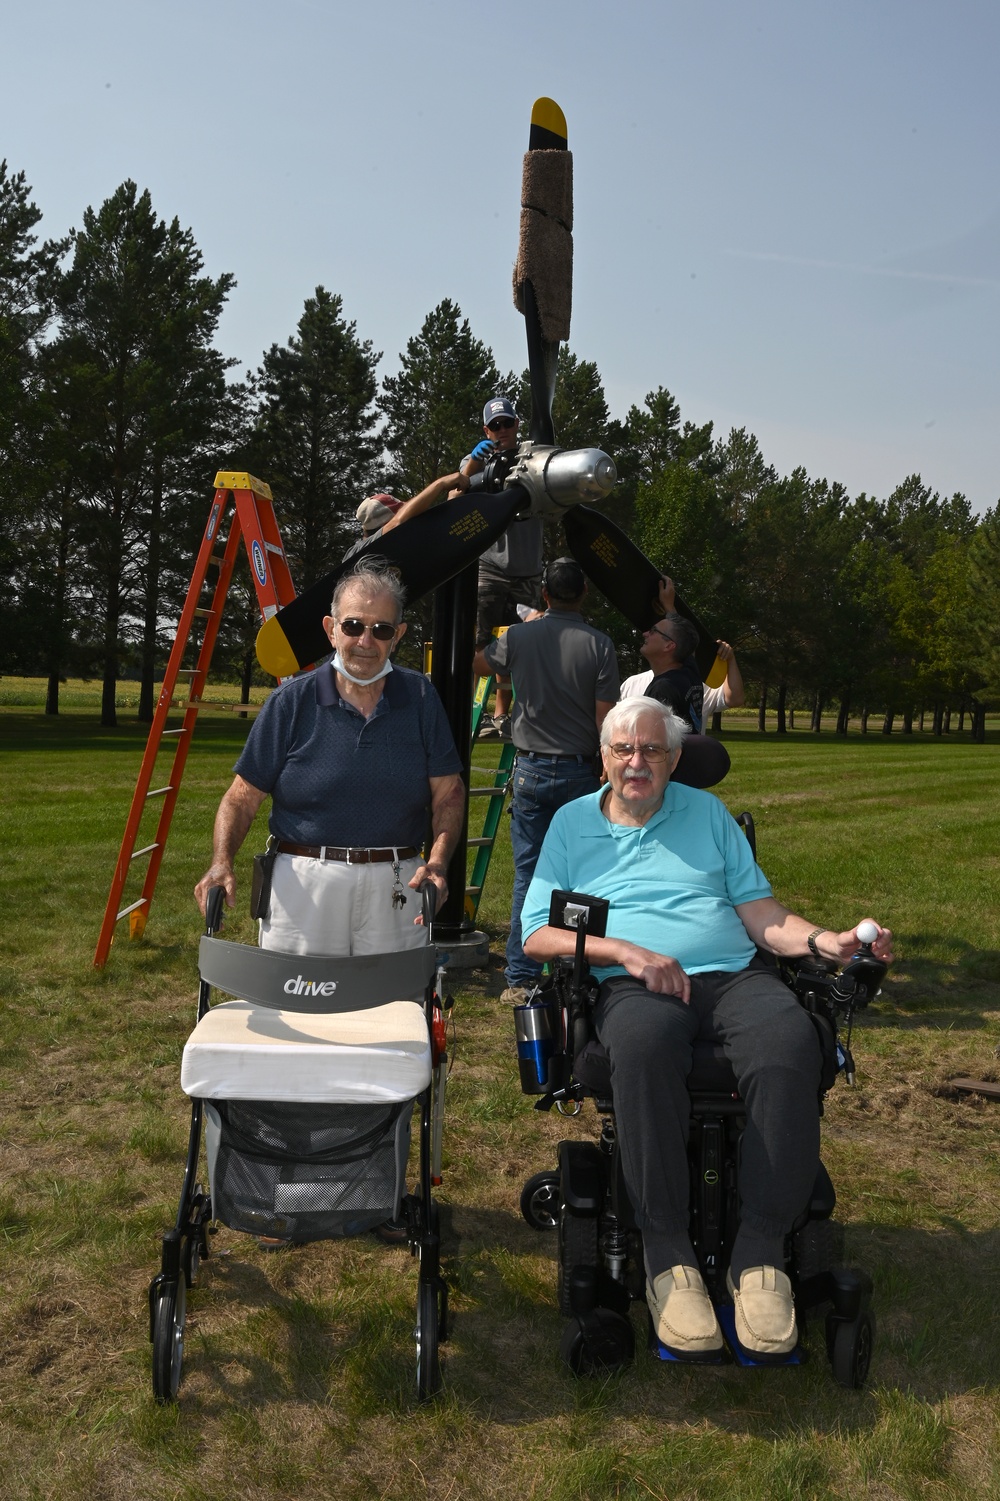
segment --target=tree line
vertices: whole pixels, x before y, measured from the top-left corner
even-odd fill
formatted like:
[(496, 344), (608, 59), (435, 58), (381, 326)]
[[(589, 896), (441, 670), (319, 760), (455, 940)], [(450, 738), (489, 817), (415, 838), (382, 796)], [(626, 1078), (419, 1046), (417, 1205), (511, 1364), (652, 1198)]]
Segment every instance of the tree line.
[[(256, 372), (240, 375), (217, 343), (219, 319), (236, 282), (231, 274), (209, 277), (192, 232), (157, 216), (148, 193), (129, 180), (63, 238), (41, 241), (29, 184), (3, 162), (0, 172), (0, 555), (8, 580), (6, 627), (0, 634), (0, 671), (47, 677), (47, 713), (58, 713), (60, 681), (68, 674), (102, 677), (102, 724), (114, 725), (116, 682), (124, 675), (140, 679), (140, 718), (149, 720), (217, 469), (248, 469), (270, 483), (294, 580), (302, 590), (334, 566), (357, 533), (354, 511), (373, 488), (410, 495), (456, 464), (479, 437), (483, 400), (498, 391), (511, 395), (527, 429), (531, 398), (526, 373), (502, 372), (455, 302), (443, 299), (401, 350), (397, 374), (378, 377), (382, 356), (347, 317), (340, 296), (317, 286), (287, 343), (266, 349)], [(996, 621), (1000, 615), (1000, 507), (976, 519), (961, 493), (942, 498), (912, 474), (886, 499), (857, 495), (799, 469), (784, 477), (767, 463), (753, 434), (685, 422), (671, 393), (661, 386), (621, 419), (611, 417), (597, 365), (562, 349), (553, 419), (561, 445), (604, 447), (617, 463), (621, 480), (604, 508), (675, 580), (704, 621), (736, 646), (763, 729), (770, 706), (782, 733), (797, 710), (818, 730), (824, 709), (836, 708), (841, 734), (853, 715), (909, 730), (926, 712), (937, 734), (966, 722), (980, 738), (986, 709), (1000, 694)], [(234, 578), (215, 665), (250, 684), (258, 614), (246, 566)], [(635, 659), (636, 633), (598, 596), (591, 617), (612, 635), (626, 671)], [(557, 526), (547, 541), (551, 556), (566, 549)]]

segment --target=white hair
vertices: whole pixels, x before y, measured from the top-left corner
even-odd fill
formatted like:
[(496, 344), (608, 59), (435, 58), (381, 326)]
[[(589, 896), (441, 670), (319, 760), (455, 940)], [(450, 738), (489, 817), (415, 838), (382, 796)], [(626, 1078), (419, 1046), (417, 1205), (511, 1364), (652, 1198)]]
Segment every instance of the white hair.
[(649, 697), (637, 696), (621, 700), (613, 706), (603, 721), (600, 738), (602, 747), (608, 746), (621, 736), (633, 738), (640, 717), (652, 715), (661, 719), (668, 750), (673, 752), (679, 749), (685, 736), (690, 730), (691, 726), (660, 701)]

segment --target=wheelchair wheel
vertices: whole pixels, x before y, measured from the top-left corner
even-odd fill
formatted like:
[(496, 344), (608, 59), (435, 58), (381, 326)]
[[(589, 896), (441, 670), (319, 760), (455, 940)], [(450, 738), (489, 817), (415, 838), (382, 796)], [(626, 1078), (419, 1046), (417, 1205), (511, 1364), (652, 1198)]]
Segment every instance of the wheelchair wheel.
[(434, 1281), (418, 1281), (416, 1332), (417, 1360), (417, 1392), (419, 1401), (427, 1401), (440, 1390), (441, 1378), (438, 1348), (439, 1341), (440, 1308), (438, 1287)]
[(186, 1311), (186, 1286), (182, 1274), (176, 1282), (164, 1283), (158, 1290), (153, 1310), (152, 1327), (153, 1356), (152, 1361), (153, 1395), (156, 1401), (163, 1404), (176, 1400), (182, 1374), (183, 1354), (183, 1339)]
[(831, 1319), (828, 1325), (828, 1347), (830, 1360), (835, 1381), (843, 1387), (857, 1389), (863, 1387), (867, 1378), (873, 1350), (875, 1334), (875, 1317), (868, 1309), (855, 1319), (847, 1321)]
[(565, 1328), (560, 1345), (561, 1359), (577, 1377), (614, 1371), (630, 1363), (634, 1359), (635, 1347), (634, 1332), (629, 1318), (605, 1308), (597, 1308), (573, 1320)]
[(576, 1266), (594, 1267), (598, 1266), (598, 1241), (599, 1223), (596, 1216), (577, 1216), (563, 1210), (559, 1220), (558, 1299), (559, 1311), (567, 1317), (573, 1313), (570, 1294), (570, 1275)]
[(550, 1171), (537, 1173), (526, 1182), (520, 1197), (520, 1209), (523, 1217), (532, 1229), (542, 1232), (558, 1230), (560, 1202), (559, 1173)]

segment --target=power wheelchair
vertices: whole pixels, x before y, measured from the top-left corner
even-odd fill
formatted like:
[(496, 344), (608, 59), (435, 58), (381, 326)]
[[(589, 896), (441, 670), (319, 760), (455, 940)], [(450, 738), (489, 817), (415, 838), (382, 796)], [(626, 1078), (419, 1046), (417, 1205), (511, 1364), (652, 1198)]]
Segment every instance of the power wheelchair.
[[(558, 1232), (558, 1305), (567, 1322), (561, 1344), (562, 1359), (577, 1376), (611, 1370), (632, 1361), (636, 1342), (629, 1312), (632, 1301), (644, 1303), (645, 1275), (641, 1239), (623, 1179), (618, 1149), (608, 1056), (595, 1035), (590, 1017), (599, 989), (583, 957), (586, 935), (604, 936), (609, 903), (584, 894), (556, 891), (552, 895), (548, 924), (576, 932), (575, 957), (555, 960), (549, 980), (514, 1011), (522, 1091), (538, 1097), (534, 1108), (576, 1115), (587, 1097), (593, 1098), (601, 1123), (599, 1141), (563, 1140), (558, 1145), (558, 1171), (537, 1172), (523, 1187), (520, 1212), (535, 1230)], [(738, 1346), (725, 1278), (740, 1216), (740, 1145), (747, 1115), (721, 1044), (696, 1043), (690, 1080), (691, 1116), (688, 1152), (691, 1182), (690, 1233), (700, 1269), (727, 1341), (724, 1352), (700, 1360), (760, 1364)], [(835, 1381), (844, 1387), (861, 1388), (868, 1374), (875, 1333), (871, 1280), (863, 1270), (841, 1266), (842, 1230), (832, 1219), (837, 1195), (822, 1163), (811, 1194), (786, 1240), (784, 1269), (791, 1278), (800, 1332), (807, 1312), (825, 1312), (826, 1346)], [(800, 961), (776, 966), (815, 1024), (823, 1058), (818, 1110), (839, 1073), (854, 1084), (850, 1037), (854, 1016), (876, 996), (887, 967), (871, 953), (875, 930), (838, 974), (820, 962)], [(649, 1319), (649, 1345), (661, 1360), (676, 1359), (657, 1339)], [(753, 820), (745, 813), (738, 820), (755, 848)], [(798, 1364), (806, 1357), (800, 1345), (779, 1363)]]

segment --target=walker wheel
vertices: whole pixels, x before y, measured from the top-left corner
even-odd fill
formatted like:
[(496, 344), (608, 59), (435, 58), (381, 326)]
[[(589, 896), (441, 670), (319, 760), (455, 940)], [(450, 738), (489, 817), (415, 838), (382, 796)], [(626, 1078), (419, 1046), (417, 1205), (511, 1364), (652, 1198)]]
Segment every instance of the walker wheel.
[(183, 1339), (186, 1310), (186, 1286), (183, 1274), (174, 1282), (163, 1282), (155, 1294), (152, 1318), (152, 1341), (153, 1347), (152, 1370), (154, 1399), (159, 1403), (165, 1404), (176, 1400), (182, 1374), (183, 1354)]
[(441, 1311), (439, 1289), (436, 1281), (421, 1281), (418, 1286), (416, 1329), (417, 1363), (417, 1392), (419, 1401), (427, 1401), (441, 1389), (441, 1375), (438, 1349), (441, 1318)]

